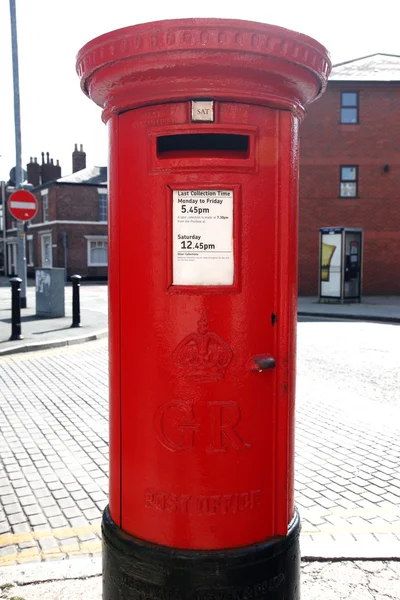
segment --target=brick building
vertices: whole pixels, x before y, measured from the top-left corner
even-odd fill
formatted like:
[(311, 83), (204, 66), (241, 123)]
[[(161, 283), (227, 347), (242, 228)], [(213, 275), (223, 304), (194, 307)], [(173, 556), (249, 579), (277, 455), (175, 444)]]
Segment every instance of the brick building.
[[(66, 267), (68, 278), (75, 272), (89, 279), (105, 279), (107, 275), (108, 252), (107, 237), (107, 167), (86, 167), (86, 156), (82, 148), (76, 146), (72, 156), (73, 174), (61, 178), (61, 167), (50, 159), (48, 153), (46, 161), (43, 153), (41, 166), (34, 158), (27, 166), (27, 178), (31, 191), (37, 199), (39, 205), (37, 215), (29, 223), (26, 233), (27, 265), (28, 276), (32, 276), (36, 267)], [(13, 220), (7, 210), (7, 252), (6, 269), (8, 275), (14, 274), (17, 263), (17, 253), (16, 224)]]
[(361, 227), (364, 231), (363, 293), (367, 295), (400, 294), (400, 56), (377, 54), (334, 66), (325, 95), (309, 107), (307, 117), (301, 127), (300, 172), (299, 269), (299, 294), (314, 295), (318, 293), (319, 228), (332, 226)]

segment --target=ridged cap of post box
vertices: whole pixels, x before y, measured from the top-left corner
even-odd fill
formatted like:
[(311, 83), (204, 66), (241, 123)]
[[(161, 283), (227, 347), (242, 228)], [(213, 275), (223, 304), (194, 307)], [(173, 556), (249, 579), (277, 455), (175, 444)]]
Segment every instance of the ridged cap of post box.
[(331, 67), (328, 51), (312, 38), (283, 28), (249, 21), (217, 19), (183, 19), (147, 23), (124, 28), (103, 35), (86, 44), (78, 53), (76, 66), (84, 93), (104, 109), (103, 118), (106, 122), (111, 115), (142, 106), (200, 98), (259, 104), (292, 110), (301, 117), (305, 106), (324, 92)]

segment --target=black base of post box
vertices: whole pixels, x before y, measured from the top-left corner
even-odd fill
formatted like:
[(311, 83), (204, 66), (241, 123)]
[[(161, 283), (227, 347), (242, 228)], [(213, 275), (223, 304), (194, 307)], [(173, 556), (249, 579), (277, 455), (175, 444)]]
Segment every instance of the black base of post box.
[(180, 550), (145, 542), (126, 533), (112, 521), (108, 508), (104, 511), (102, 527), (103, 537), (103, 600), (141, 600), (145, 598), (156, 600), (300, 600), (300, 552), (299, 543), (300, 521), (297, 509), (286, 537), (273, 539), (250, 546), (232, 549), (213, 551)]

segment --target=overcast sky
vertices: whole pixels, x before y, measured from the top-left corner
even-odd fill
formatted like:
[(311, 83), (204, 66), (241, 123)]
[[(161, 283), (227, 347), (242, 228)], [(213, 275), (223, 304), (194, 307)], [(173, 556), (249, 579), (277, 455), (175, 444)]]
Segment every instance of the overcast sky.
[[(24, 168), (31, 155), (40, 158), (40, 152), (50, 152), (50, 156), (60, 160), (63, 176), (72, 172), (71, 155), (75, 143), (83, 144), (88, 165), (105, 165), (107, 161), (107, 143), (106, 128), (100, 117), (101, 110), (82, 94), (75, 70), (75, 55), (86, 42), (103, 33), (125, 26), (161, 19), (191, 17), (211, 17), (248, 19), (282, 26), (310, 35), (328, 48), (335, 63), (378, 52), (400, 54), (400, 44), (398, 18), (399, 0), (383, 0), (371, 3), (366, 0), (232, 0), (207, 0), (184, 2), (180, 0), (135, 0), (67, 0), (16, 0), (17, 8), (22, 126), (22, 156)], [(15, 163), (9, 1), (3, 0), (0, 4), (0, 71), (1, 75), (0, 104), (0, 179), (8, 180), (10, 169)]]

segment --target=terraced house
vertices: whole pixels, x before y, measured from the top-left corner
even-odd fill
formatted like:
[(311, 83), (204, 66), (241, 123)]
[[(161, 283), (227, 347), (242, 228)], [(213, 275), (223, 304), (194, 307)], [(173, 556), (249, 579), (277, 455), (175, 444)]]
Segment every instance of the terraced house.
[[(34, 158), (27, 166), (27, 182), (32, 185), (31, 191), (36, 196), (39, 206), (37, 215), (29, 222), (26, 232), (27, 261), (28, 275), (33, 275), (34, 267), (66, 267), (67, 276), (77, 273), (88, 279), (103, 279), (107, 278), (108, 253), (107, 230), (107, 167), (86, 167), (86, 156), (81, 145), (79, 151), (76, 145), (72, 157), (73, 171), (71, 175), (61, 177), (61, 167), (43, 154), (41, 165)], [(17, 252), (16, 223), (12, 221), (11, 215), (7, 213), (6, 234), (7, 256), (6, 266), (8, 275), (14, 274), (17, 263)], [(12, 192), (12, 187), (8, 186), (8, 191)]]

